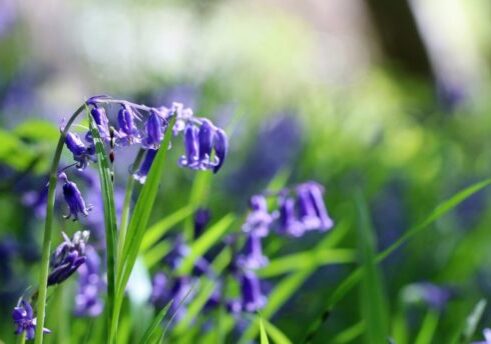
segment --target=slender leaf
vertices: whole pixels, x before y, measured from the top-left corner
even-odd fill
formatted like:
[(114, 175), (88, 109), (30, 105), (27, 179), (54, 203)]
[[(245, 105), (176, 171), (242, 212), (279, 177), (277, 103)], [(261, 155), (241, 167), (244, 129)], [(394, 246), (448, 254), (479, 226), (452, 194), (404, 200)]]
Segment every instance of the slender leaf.
[(182, 263), (177, 272), (179, 274), (188, 275), (191, 271), (197, 258), (198, 258), (205, 254), (210, 247), (219, 241), (219, 239), (223, 236), (233, 223), (235, 220), (235, 216), (232, 214), (228, 214), (219, 221), (212, 226), (195, 241), (190, 247), (190, 251), (188, 255), (184, 258)]
[(270, 322), (263, 318), (262, 317), (262, 322), (266, 329), (266, 331), (274, 343), (279, 344), (292, 344), (292, 343), (284, 333)]
[(98, 169), (101, 186), (102, 198), (103, 198), (104, 216), (106, 243), (106, 251), (107, 283), (107, 308), (108, 324), (112, 323), (113, 310), (116, 291), (115, 286), (116, 279), (115, 272), (116, 266), (115, 262), (116, 252), (116, 240), (117, 226), (116, 211), (114, 197), (114, 191), (110, 166), (109, 161), (97, 128), (90, 117), (90, 123), (91, 131), (95, 146), (96, 154), (98, 162)]
[(422, 325), (418, 334), (416, 337), (415, 344), (429, 344), (433, 343), (433, 337), (435, 333), (438, 324), (439, 318), (439, 314), (437, 311), (429, 309), (423, 321)]
[(157, 334), (160, 329), (162, 322), (173, 302), (173, 300), (172, 300), (168, 302), (166, 306), (161, 309), (148, 328), (140, 341), (141, 344), (144, 344), (149, 343), (150, 339)]
[(260, 344), (269, 344), (269, 342), (267, 334), (261, 317), (260, 316), (258, 320), (259, 322), (260, 340)]
[(465, 327), (463, 326), (462, 332), (458, 341), (461, 343), (469, 343), (476, 330), (477, 327), (480, 320), (483, 315), (487, 303), (485, 299), (481, 299), (475, 306), (472, 311), (466, 319)]
[(185, 206), (160, 220), (151, 226), (146, 230), (141, 244), (140, 251), (148, 250), (151, 246), (155, 245), (169, 230), (178, 224), (189, 216), (193, 213), (193, 207)]
[(167, 241), (162, 241), (153, 247), (147, 250), (144, 254), (144, 261), (147, 268), (150, 269), (160, 262), (161, 262), (164, 257), (169, 253), (172, 248), (172, 246), (171, 242)]
[(366, 343), (377, 344), (386, 342), (388, 335), (388, 313), (387, 302), (383, 293), (383, 284), (381, 278), (381, 274), (375, 260), (376, 242), (367, 207), (362, 195), (358, 194), (356, 200), (359, 222), (358, 227), (358, 250), (359, 256), (362, 261), (363, 276), (360, 288), (360, 303), (362, 318), (366, 323)]
[(341, 344), (353, 342), (355, 339), (362, 335), (365, 330), (365, 325), (364, 321), (361, 321), (346, 329), (338, 334), (333, 338), (332, 342), (337, 344)]

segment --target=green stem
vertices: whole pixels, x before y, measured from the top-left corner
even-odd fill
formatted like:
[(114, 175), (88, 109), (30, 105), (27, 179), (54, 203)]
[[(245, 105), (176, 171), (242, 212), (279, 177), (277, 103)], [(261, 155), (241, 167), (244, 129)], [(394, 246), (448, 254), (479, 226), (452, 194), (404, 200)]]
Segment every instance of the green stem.
[(26, 333), (23, 331), (17, 338), (16, 343), (19, 344), (24, 344), (26, 340)]
[(55, 191), (57, 179), (57, 172), (66, 136), (70, 127), (76, 118), (85, 108), (85, 102), (72, 114), (60, 136), (55, 152), (50, 171), (49, 184), (47, 202), (47, 208), (45, 225), (42, 251), (41, 270), (39, 280), (39, 289), (37, 309), (37, 323), (35, 335), (35, 344), (42, 344), (43, 340), (43, 330), (45, 319), (45, 313), (47, 290), (47, 282), (49, 271), (49, 260), (51, 248), (51, 240), (53, 229), (53, 220), (55, 197)]
[(118, 242), (118, 261), (121, 257), (128, 226), (130, 209), (132, 193), (135, 184), (135, 180), (133, 176), (134, 171), (140, 164), (144, 154), (145, 150), (141, 149), (138, 152), (128, 177), (126, 185), (125, 196), (122, 210), (120, 226)]

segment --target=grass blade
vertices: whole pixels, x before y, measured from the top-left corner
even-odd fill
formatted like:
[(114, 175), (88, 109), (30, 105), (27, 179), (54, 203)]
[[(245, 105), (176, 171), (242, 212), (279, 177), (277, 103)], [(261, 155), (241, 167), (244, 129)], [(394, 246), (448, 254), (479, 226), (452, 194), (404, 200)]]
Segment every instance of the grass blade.
[(429, 309), (424, 319), (420, 330), (415, 340), (415, 344), (429, 344), (433, 343), (433, 337), (437, 328), (439, 320), (439, 312)]
[(264, 326), (263, 321), (261, 317), (258, 318), (259, 323), (260, 339), (260, 344), (269, 344), (269, 342), (267, 334)]
[(227, 231), (235, 221), (235, 216), (232, 214), (228, 214), (219, 221), (213, 225), (194, 242), (191, 245), (189, 254), (184, 258), (182, 263), (177, 272), (177, 274), (188, 275), (191, 271), (197, 258), (201, 257), (201, 256), (207, 252), (210, 247), (219, 241), (219, 240)]
[(123, 301), (125, 288), (139, 252), (141, 243), (146, 230), (151, 213), (158, 191), (161, 176), (163, 172), (165, 160), (172, 135), (170, 131), (175, 122), (175, 115), (169, 123), (164, 139), (151, 167), (144, 185), (141, 190), (132, 215), (123, 247), (120, 263), (118, 267), (117, 274), (116, 293), (112, 324), (110, 328), (110, 339), (109, 343), (112, 344), (117, 327), (117, 318)]
[(487, 303), (485, 299), (481, 299), (475, 306), (472, 311), (466, 319), (466, 322), (458, 341), (460, 343), (469, 343), (476, 330), (477, 327), (480, 320), (483, 315)]
[(293, 344), (292, 343), (284, 333), (271, 323), (265, 319), (261, 318), (262, 322), (266, 329), (266, 331), (275, 344), (281, 344)]
[(161, 309), (148, 328), (144, 335), (140, 341), (141, 344), (144, 344), (149, 343), (150, 339), (156, 335), (160, 329), (160, 326), (164, 318), (167, 313), (173, 302), (173, 300), (170, 300), (165, 307)]
[(341, 332), (333, 338), (332, 342), (337, 344), (341, 344), (353, 342), (355, 339), (362, 335), (365, 330), (365, 325), (364, 321), (360, 321)]
[(98, 129), (94, 124), (90, 115), (89, 120), (92, 136), (94, 141), (97, 159), (97, 163), (101, 189), (104, 211), (104, 216), (106, 243), (106, 256), (107, 278), (107, 305), (108, 327), (112, 322), (113, 311), (115, 296), (115, 286), (116, 278), (115, 274), (116, 266), (116, 243), (117, 223), (112, 176), (109, 160), (99, 133)]
[(388, 337), (388, 312), (387, 303), (383, 291), (383, 284), (381, 278), (381, 274), (375, 261), (376, 241), (367, 207), (362, 195), (359, 193), (356, 198), (359, 222), (358, 227), (358, 250), (359, 256), (362, 261), (363, 276), (360, 288), (360, 303), (362, 318), (366, 323), (365, 339), (367, 343), (377, 344), (386, 342)]

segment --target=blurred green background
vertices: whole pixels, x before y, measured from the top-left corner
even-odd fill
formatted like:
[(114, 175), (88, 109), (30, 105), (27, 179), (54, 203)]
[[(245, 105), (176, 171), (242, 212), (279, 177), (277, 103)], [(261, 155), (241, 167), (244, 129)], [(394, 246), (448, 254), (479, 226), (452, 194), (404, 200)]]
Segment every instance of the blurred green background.
[[(27, 175), (41, 179), (47, 170), (58, 134), (57, 126), (86, 98), (100, 93), (158, 106), (177, 100), (229, 130), (231, 151), (226, 167), (213, 179), (207, 203), (218, 218), (229, 211), (244, 213), (248, 196), (261, 191), (277, 173), (288, 173), (290, 184), (314, 178), (326, 187), (326, 201), (334, 221), (349, 227), (355, 223), (354, 194), (360, 189), (368, 201), (380, 251), (385, 248), (442, 201), (468, 185), (491, 176), (491, 103), (489, 99), (491, 54), (491, 2), (484, 0), (467, 1), (451, 0), (387, 0), (139, 1), (30, 1), (0, 0), (0, 158), (2, 177), (0, 181), (0, 240), (19, 240), (23, 249), (5, 253), (3, 268), (12, 270), (0, 277), (0, 340), (11, 341), (10, 309), (28, 284), (36, 283), (42, 223), (32, 219), (32, 209), (23, 207), (17, 183)], [(427, 306), (410, 304), (402, 292), (410, 284), (425, 281), (453, 288), (455, 295), (440, 316), (435, 343), (444, 343), (478, 300), (491, 295), (491, 237), (490, 192), (486, 189), (474, 195), (400, 249), (382, 264), (383, 278), (393, 320), (402, 314), (407, 322), (410, 344), (420, 327)], [(305, 323), (314, 319), (326, 297), (352, 266), (320, 266), (271, 320), (295, 343), (305, 334)], [(161, 189), (163, 201), (156, 205), (156, 212), (169, 212), (183, 206), (188, 200), (194, 173), (176, 168), (168, 170)], [(356, 291), (336, 308), (316, 339), (317, 343), (336, 342), (335, 336), (361, 320)], [(273, 257), (312, 248), (323, 234), (313, 234), (299, 240), (283, 240)], [(352, 229), (340, 247), (356, 247), (356, 231)], [(487, 310), (479, 328), (491, 323), (491, 310)], [(127, 168), (122, 162), (116, 173), (123, 179)], [(270, 279), (266, 281), (273, 287), (278, 279)], [(175, 162), (180, 152), (170, 152)]]

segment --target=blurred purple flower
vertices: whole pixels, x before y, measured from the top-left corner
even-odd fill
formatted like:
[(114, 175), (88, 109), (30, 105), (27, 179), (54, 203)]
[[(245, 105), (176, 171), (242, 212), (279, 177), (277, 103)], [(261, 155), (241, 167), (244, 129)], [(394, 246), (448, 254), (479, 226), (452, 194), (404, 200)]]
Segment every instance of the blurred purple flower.
[(146, 180), (147, 175), (158, 151), (159, 150), (149, 149), (146, 152), (144, 159), (141, 164), (137, 172), (133, 175), (135, 179), (136, 180), (142, 184), (144, 184)]
[(245, 269), (257, 269), (266, 266), (268, 262), (268, 258), (262, 254), (262, 249), (261, 238), (258, 236), (250, 233), (247, 237), (241, 256), (240, 254), (237, 259), (238, 260), (237, 265)]
[(199, 238), (208, 224), (211, 218), (211, 214), (209, 209), (204, 208), (200, 208), (198, 209), (197, 209), (194, 215), (194, 239), (195, 239)]
[(165, 274), (160, 271), (153, 276), (152, 281), (152, 289), (150, 301), (154, 306), (158, 309), (165, 307), (168, 301), (168, 280)]
[(300, 219), (306, 230), (318, 229), (321, 230), (329, 230), (333, 225), (333, 221), (329, 216), (324, 202), (323, 195), (324, 191), (321, 185), (313, 181), (309, 181), (298, 186), (297, 189), (297, 203), (298, 201)]
[(281, 196), (279, 202), (279, 218), (278, 231), (279, 233), (295, 237), (299, 237), (303, 235), (305, 231), (305, 227), (299, 220), (296, 213), (295, 208), (295, 200), (290, 197), (285, 197)]
[(240, 276), (241, 291), (241, 295), (242, 309), (248, 312), (254, 312), (260, 310), (266, 303), (266, 297), (262, 294), (260, 286), (260, 281), (254, 273), (250, 271), (246, 271)]
[(129, 106), (123, 105), (121, 109), (119, 110), (117, 119), (119, 128), (118, 134), (118, 138), (117, 143), (123, 145), (123, 146), (130, 145), (134, 143), (139, 143), (141, 140), (141, 136), (138, 129), (135, 124), (135, 115), (133, 111)]
[(242, 227), (242, 231), (253, 234), (256, 236), (263, 237), (269, 234), (269, 228), (274, 219), (274, 216), (268, 212), (267, 202), (265, 197), (262, 195), (253, 195), (249, 201), (249, 205), (251, 210), (247, 216), (246, 220)]
[(79, 267), (78, 271), (79, 275), (78, 284), (78, 289), (75, 298), (75, 306), (74, 313), (78, 316), (96, 317), (102, 313), (104, 306), (101, 296), (104, 286), (100, 269), (100, 259), (95, 249), (91, 246), (87, 244), (85, 251), (86, 260), (84, 264)]
[(149, 149), (153, 149), (155, 150), (159, 148), (164, 136), (164, 123), (162, 119), (157, 111), (152, 110), (147, 120), (145, 128), (146, 130), (146, 136), (143, 141), (143, 147)]
[[(23, 332), (27, 333), (26, 334), (26, 339), (30, 340), (34, 339), (36, 327), (36, 318), (34, 317), (33, 310), (28, 301), (22, 300), (18, 306), (13, 309), (12, 317), (17, 328), (16, 329), (15, 334), (19, 335)], [(43, 327), (43, 333), (50, 333), (51, 331)]]

